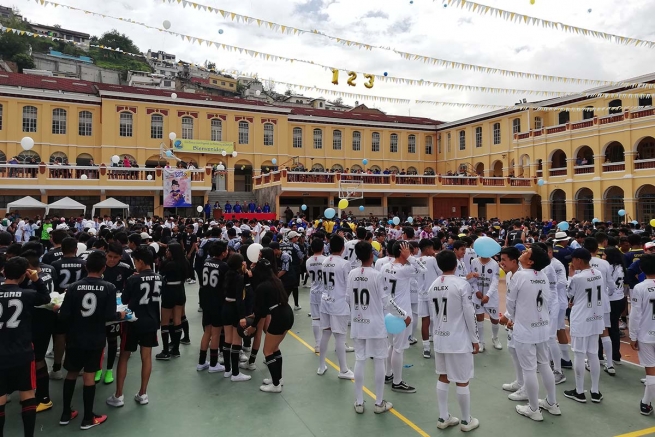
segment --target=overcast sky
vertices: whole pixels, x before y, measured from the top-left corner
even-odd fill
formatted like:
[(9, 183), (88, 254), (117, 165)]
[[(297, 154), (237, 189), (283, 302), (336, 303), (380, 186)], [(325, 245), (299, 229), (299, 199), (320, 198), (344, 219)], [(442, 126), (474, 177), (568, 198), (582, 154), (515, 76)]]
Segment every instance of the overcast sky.
[[(203, 4), (299, 28), (316, 29), (338, 37), (461, 62), (545, 74), (607, 80), (620, 80), (652, 72), (648, 65), (655, 62), (655, 49), (627, 47), (593, 38), (517, 24), (451, 7), (444, 8), (440, 0), (368, 0), (199, 0)], [(258, 51), (298, 58), (375, 74), (387, 72), (392, 76), (485, 86), (541, 90), (580, 91), (590, 87), (507, 78), (436, 67), (405, 60), (392, 52), (381, 50), (366, 51), (340, 45), (325, 38), (309, 34), (298, 36), (277, 34), (254, 25), (232, 22), (218, 15), (155, 0), (61, 0), (61, 3), (115, 16), (129, 18), (161, 28), (164, 20), (170, 20), (173, 31)], [(396, 85), (379, 82), (370, 90), (364, 87), (362, 77), (355, 88), (347, 86), (345, 74), (341, 74), (339, 86), (331, 85), (331, 72), (308, 65), (256, 60), (245, 54), (233, 53), (183, 42), (178, 38), (131, 24), (58, 8), (40, 6), (33, 1), (0, 0), (0, 4), (16, 6), (30, 22), (50, 25), (59, 24), (63, 27), (96, 35), (114, 28), (128, 34), (143, 52), (149, 49), (167, 51), (188, 62), (203, 63), (207, 60), (217, 63), (217, 67), (259, 74), (260, 78), (365, 94), (414, 99), (510, 105), (524, 97), (534, 101), (544, 97), (457, 92), (425, 87)], [(655, 14), (655, 2), (651, 0), (538, 0), (531, 6), (529, 0), (478, 0), (484, 4), (581, 27), (644, 39), (655, 40), (652, 18)], [(448, 121), (484, 112), (478, 109), (449, 108), (412, 104), (368, 103), (388, 113), (428, 117)], [(278, 85), (275, 91), (284, 92), (287, 87)], [(353, 104), (355, 99), (346, 99), (344, 103)]]

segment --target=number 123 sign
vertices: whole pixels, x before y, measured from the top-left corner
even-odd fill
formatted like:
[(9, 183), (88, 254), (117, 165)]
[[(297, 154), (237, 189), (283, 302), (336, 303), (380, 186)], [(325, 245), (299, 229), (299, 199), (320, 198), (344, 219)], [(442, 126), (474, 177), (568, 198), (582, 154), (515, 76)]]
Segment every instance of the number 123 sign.
[[(370, 90), (374, 86), (375, 76), (370, 74), (364, 74), (364, 77), (369, 80), (363, 85)], [(348, 79), (347, 84), (350, 86), (356, 86), (355, 80), (357, 79), (357, 73), (352, 71), (348, 73)], [(332, 69), (332, 84), (338, 85), (339, 77), (339, 70), (335, 69)]]

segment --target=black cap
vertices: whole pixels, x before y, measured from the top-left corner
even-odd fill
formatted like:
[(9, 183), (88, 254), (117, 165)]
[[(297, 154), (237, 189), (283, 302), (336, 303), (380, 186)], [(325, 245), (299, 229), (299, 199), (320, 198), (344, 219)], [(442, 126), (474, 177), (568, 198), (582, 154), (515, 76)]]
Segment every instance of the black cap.
[(272, 242), (269, 244), (269, 248), (274, 250), (279, 249), (280, 249), (280, 246), (278, 242)]
[(591, 259), (591, 253), (586, 249), (582, 248), (578, 248), (573, 251), (571, 257), (574, 258), (580, 259), (584, 261), (589, 262)]
[(250, 237), (251, 235), (251, 231), (249, 230), (242, 230), (241, 235), (243, 237)]

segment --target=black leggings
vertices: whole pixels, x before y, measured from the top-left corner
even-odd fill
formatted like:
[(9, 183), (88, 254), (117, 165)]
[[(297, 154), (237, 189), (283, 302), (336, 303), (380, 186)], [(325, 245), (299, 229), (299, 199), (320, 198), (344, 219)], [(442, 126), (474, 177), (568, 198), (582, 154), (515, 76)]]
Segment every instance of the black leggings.
[(613, 360), (620, 361), (621, 357), (620, 348), (620, 339), (619, 320), (627, 304), (627, 298), (615, 301), (610, 301), (611, 311), (610, 316), (611, 326), (609, 329), (609, 334), (612, 344), (612, 352)]

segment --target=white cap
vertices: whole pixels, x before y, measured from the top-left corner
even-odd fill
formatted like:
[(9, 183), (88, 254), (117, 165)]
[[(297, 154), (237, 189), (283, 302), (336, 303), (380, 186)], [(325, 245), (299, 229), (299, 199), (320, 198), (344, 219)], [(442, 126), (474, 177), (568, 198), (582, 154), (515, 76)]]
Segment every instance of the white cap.
[(95, 228), (92, 228), (88, 230), (88, 234), (91, 235), (95, 236), (97, 232)]
[(150, 239), (150, 235), (146, 232), (142, 232), (141, 234), (140, 232), (141, 239), (144, 240), (148, 240)]

